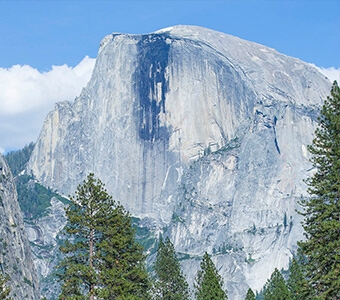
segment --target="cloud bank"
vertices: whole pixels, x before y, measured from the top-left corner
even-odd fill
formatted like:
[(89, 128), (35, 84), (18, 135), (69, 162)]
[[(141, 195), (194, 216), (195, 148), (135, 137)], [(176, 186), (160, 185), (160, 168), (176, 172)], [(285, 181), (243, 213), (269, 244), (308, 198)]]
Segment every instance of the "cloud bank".
[(327, 68), (319, 67), (315, 67), (323, 74), (333, 83), (336, 80), (340, 85), (340, 68), (337, 69), (333, 67)]
[(44, 120), (48, 112), (52, 110), (55, 102), (67, 100), (71, 101), (80, 94), (82, 88), (86, 85), (90, 78), (95, 64), (95, 59), (86, 56), (76, 67), (70, 67), (66, 65), (58, 66), (52, 66), (51, 70), (47, 72), (39, 72), (38, 70), (27, 65), (22, 66), (16, 65), (8, 69), (0, 68), (0, 152), (2, 152), (20, 148), (32, 141), (35, 142), (41, 129)]

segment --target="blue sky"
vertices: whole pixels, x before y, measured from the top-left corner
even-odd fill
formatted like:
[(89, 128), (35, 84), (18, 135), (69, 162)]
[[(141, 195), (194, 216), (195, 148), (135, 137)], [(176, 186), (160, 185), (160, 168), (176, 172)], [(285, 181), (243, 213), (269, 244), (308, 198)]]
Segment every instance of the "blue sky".
[(114, 31), (129, 33), (148, 33), (164, 27), (179, 24), (199, 25), (263, 44), (286, 54), (323, 67), (340, 67), (340, 0), (295, 0), (277, 1), (273, 0), (225, 1), (214, 0), (202, 1), (189, 0), (151, 1), (142, 0), (86, 1), (5, 1), (1, 0), (0, 5), (0, 36), (1, 44), (0, 67), (9, 67), (15, 64), (28, 64), (41, 70), (49, 69), (52, 64), (59, 65), (65, 63), (74, 67), (85, 55), (95, 58), (100, 40), (106, 35)]
[[(296, 57), (324, 68), (332, 68), (333, 74), (340, 69), (340, 0), (266, 0), (156, 0), (152, 1), (142, 0), (114, 0), (110, 1), (72, 0), (64, 1), (42, 0), (38, 1), (0, 0), (0, 88), (2, 92), (0, 96), (0, 151), (18, 148), (37, 138), (45, 116), (53, 107), (55, 101), (72, 100), (86, 83), (91, 73), (99, 45), (102, 38), (112, 32), (137, 33), (146, 33), (177, 24), (199, 25), (230, 34), (271, 47), (285, 54)], [(56, 89), (56, 83), (66, 86), (62, 92)]]

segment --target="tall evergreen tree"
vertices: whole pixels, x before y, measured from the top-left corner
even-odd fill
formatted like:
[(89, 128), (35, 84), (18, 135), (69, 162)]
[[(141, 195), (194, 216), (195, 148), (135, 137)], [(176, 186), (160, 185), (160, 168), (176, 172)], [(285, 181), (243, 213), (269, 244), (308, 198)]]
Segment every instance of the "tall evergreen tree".
[(256, 300), (256, 297), (254, 293), (250, 287), (247, 292), (245, 300)]
[(289, 277), (286, 283), (290, 294), (290, 299), (293, 300), (302, 300), (313, 299), (311, 287), (307, 281), (298, 261), (297, 261), (294, 257), (289, 268)]
[[(97, 256), (101, 263), (101, 270), (99, 276), (100, 282), (102, 286), (98, 294), (101, 299), (123, 299), (130, 300), (149, 299), (149, 281), (148, 274), (145, 267), (145, 258), (142, 246), (135, 241), (135, 231), (132, 226), (131, 218), (122, 205), (117, 205), (112, 214), (108, 214), (98, 223), (102, 233), (101, 239), (98, 244), (98, 252)], [(114, 224), (109, 227), (108, 224)]]
[(10, 288), (5, 284), (9, 281), (9, 276), (3, 276), (0, 272), (0, 299), (3, 300), (11, 300), (13, 299), (9, 297), (10, 292)]
[(276, 267), (270, 278), (265, 285), (264, 290), (264, 300), (290, 300), (289, 296), (289, 292), (284, 279), (282, 275), (278, 270)]
[(197, 300), (224, 300), (228, 299), (227, 292), (223, 290), (223, 281), (209, 255), (205, 253), (202, 261), (200, 266), (201, 268), (198, 272), (196, 278), (196, 282), (194, 285), (196, 290), (195, 294)]
[(57, 274), (62, 283), (62, 289), (59, 299), (94, 299), (97, 295), (102, 299), (148, 299), (148, 278), (145, 268), (142, 248), (134, 241), (134, 231), (131, 225), (131, 219), (129, 215), (121, 205), (113, 200), (106, 190), (103, 183), (99, 179), (95, 179), (93, 174), (89, 174), (86, 180), (76, 190), (75, 197), (71, 197), (71, 204), (66, 210), (68, 222), (64, 229), (67, 238), (60, 249), (66, 256), (59, 265)]
[(340, 299), (340, 88), (335, 80), (331, 90), (331, 96), (327, 97), (322, 108), (318, 121), (319, 125), (315, 132), (315, 137), (312, 144), (307, 148), (312, 155), (311, 162), (316, 169), (316, 173), (306, 181), (309, 187), (308, 191), (311, 197), (300, 201), (304, 211), (300, 213), (304, 216), (303, 226), (305, 233), (306, 240), (299, 243), (302, 253), (306, 256), (307, 260), (306, 266), (307, 276), (313, 288), (320, 299)]
[(160, 239), (156, 259), (154, 266), (156, 276), (154, 286), (154, 299), (175, 300), (184, 300), (189, 299), (189, 290), (188, 285), (183, 274), (182, 273), (180, 264), (177, 258), (175, 250), (173, 245), (168, 237), (167, 237), (164, 243), (161, 237)]

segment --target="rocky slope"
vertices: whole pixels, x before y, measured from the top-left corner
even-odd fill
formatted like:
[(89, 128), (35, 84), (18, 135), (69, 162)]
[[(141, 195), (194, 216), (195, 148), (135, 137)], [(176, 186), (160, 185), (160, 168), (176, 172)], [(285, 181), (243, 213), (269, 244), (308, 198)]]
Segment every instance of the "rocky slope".
[(0, 272), (10, 275), (10, 280), (8, 284), (11, 290), (10, 296), (14, 299), (40, 299), (37, 277), (28, 240), (26, 234), (20, 209), (17, 199), (17, 194), (11, 173), (2, 155), (0, 155), (0, 243)]
[(295, 212), (297, 200), (307, 194), (303, 179), (311, 172), (306, 145), (310, 143), (316, 124), (318, 108), (329, 93), (331, 83), (313, 67), (297, 59), (286, 56), (270, 48), (211, 30), (190, 26), (177, 26), (146, 35), (111, 34), (103, 39), (91, 80), (74, 102), (58, 103), (46, 119), (27, 168), (40, 181), (64, 194), (73, 193), (77, 185), (90, 171), (106, 183), (109, 192), (135, 216), (146, 220), (171, 237), (177, 250), (183, 254), (183, 266), (191, 283), (204, 251), (211, 253), (226, 283), (231, 299), (242, 299), (248, 286), (260, 289), (275, 267), (287, 267), (289, 258), (296, 249), (296, 240), (303, 238), (299, 217)]

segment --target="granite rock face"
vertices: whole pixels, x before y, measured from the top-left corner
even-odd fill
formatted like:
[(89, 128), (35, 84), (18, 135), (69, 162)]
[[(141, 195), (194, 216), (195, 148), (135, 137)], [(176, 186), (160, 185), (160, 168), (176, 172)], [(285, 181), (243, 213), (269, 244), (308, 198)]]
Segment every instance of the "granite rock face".
[(57, 103), (54, 110), (47, 117), (27, 168), (41, 183), (65, 194), (71, 194), (88, 173), (92, 172), (103, 181), (114, 198), (118, 200), (136, 217), (152, 220), (171, 237), (177, 251), (184, 253), (183, 267), (191, 283), (199, 264), (198, 258), (206, 251), (212, 254), (232, 299), (243, 299), (248, 287), (260, 289), (275, 268), (287, 267), (289, 259), (296, 248), (296, 241), (303, 237), (299, 217), (295, 211), (298, 199), (306, 195), (306, 188), (303, 181), (312, 171), (306, 146), (311, 143), (319, 108), (330, 91), (330, 82), (312, 66), (297, 59), (283, 55), (270, 48), (215, 31), (193, 26), (177, 26), (144, 35), (110, 34), (101, 43), (95, 68), (91, 80), (74, 102)]
[(54, 272), (56, 265), (62, 260), (62, 254), (59, 249), (61, 240), (60, 233), (66, 224), (67, 220), (65, 212), (65, 204), (58, 199), (54, 197), (50, 199), (51, 205), (47, 210), (46, 215), (38, 219), (34, 220), (34, 222), (26, 222), (25, 227), (32, 251), (34, 263), (38, 274), (38, 278), (41, 294), (50, 300), (57, 299), (57, 295), (59, 295), (60, 289), (60, 282), (56, 280)]
[(38, 282), (31, 251), (25, 229), (20, 208), (17, 199), (17, 194), (14, 182), (9, 167), (0, 153), (0, 242), (0, 273), (10, 275), (10, 281), (7, 283), (11, 290), (10, 296), (14, 299), (30, 299), (35, 300), (40, 299)]

